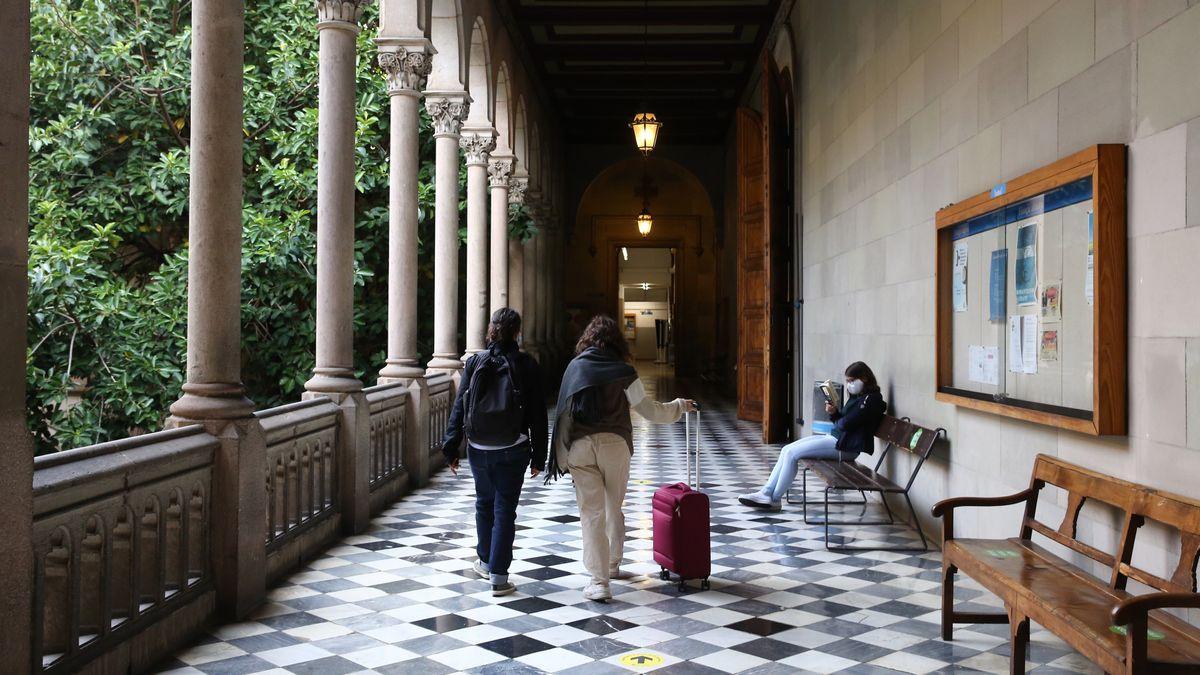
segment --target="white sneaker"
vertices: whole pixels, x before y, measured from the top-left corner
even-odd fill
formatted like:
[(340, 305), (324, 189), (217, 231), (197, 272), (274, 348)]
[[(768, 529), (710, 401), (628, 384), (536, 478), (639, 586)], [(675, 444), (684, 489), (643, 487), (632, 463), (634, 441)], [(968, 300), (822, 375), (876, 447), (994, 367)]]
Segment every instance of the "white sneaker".
[(604, 602), (612, 598), (612, 594), (608, 585), (598, 584), (593, 583), (588, 585), (583, 591), (585, 599), (590, 600)]
[(762, 508), (769, 507), (773, 501), (764, 492), (759, 491), (740, 496), (738, 499), (743, 505)]
[(473, 570), (479, 577), (486, 580), (490, 578), (490, 573), (487, 567), (483, 564), (481, 560), (477, 559), (473, 564)]

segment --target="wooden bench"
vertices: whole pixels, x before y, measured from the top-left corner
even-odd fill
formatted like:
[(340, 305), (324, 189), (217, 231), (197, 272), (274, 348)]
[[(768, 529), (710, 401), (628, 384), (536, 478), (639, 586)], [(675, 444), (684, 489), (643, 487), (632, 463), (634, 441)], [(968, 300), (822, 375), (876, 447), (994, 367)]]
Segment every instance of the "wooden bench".
[[(884, 447), (872, 469), (852, 461), (802, 459), (803, 518), (807, 524), (824, 524), (826, 549), (834, 551), (887, 550), (928, 550), (928, 543), (908, 493), (924, 463), (930, 455), (938, 438), (944, 437), (946, 433), (942, 428), (934, 430), (914, 424), (908, 419), (885, 415), (874, 435), (884, 443)], [(889, 493), (902, 495), (909, 509), (913, 523), (921, 539), (922, 548), (907, 547), (830, 546), (829, 525), (892, 525), (895, 521), (886, 497)], [(868, 492), (881, 494), (888, 520), (830, 520), (828, 506), (842, 504), (863, 504), (865, 515), (866, 496)], [(880, 473), (880, 469), (893, 447), (916, 456), (917, 462), (903, 487)], [(808, 514), (808, 474), (810, 470), (824, 481), (823, 518), (810, 520)], [(829, 492), (834, 491), (858, 491), (862, 496), (862, 501), (830, 501)]]
[[(1037, 456), (1029, 488), (1013, 495), (993, 498), (963, 497), (944, 500), (933, 507), (933, 515), (943, 517), (944, 540), (943, 559), (942, 638), (950, 641), (954, 623), (1009, 623), (1012, 642), (1010, 672), (1023, 673), (1031, 619), (1052, 632), (1109, 673), (1200, 673), (1200, 629), (1160, 608), (1200, 608), (1196, 574), (1200, 548), (1200, 501), (1163, 492), (1088, 470), (1048, 456)], [(1007, 539), (961, 539), (954, 537), (954, 513), (957, 508), (1002, 506), (1025, 504), (1019, 536)], [(1132, 564), (1136, 533), (1149, 520), (1178, 532), (1181, 554), (1168, 579), (1148, 572)], [(1078, 517), (1085, 502), (1104, 503), (1121, 511), (1122, 531), (1112, 554), (1080, 541), (1077, 534)], [(961, 570), (1004, 601), (1005, 613), (954, 612), (954, 575)], [(1046, 485), (1058, 486), (1068, 494), (1063, 521), (1054, 527), (1037, 520), (1038, 496)], [(1097, 578), (1031, 540), (1034, 532), (1107, 568), (1107, 579)], [(1153, 590), (1139, 595), (1126, 589), (1130, 579)]]

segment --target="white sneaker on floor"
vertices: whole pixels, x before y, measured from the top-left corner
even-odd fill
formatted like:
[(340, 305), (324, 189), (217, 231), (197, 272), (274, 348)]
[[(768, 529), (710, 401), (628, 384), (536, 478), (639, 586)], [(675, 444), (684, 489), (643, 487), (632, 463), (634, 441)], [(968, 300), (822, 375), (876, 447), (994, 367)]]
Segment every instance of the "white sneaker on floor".
[(738, 499), (741, 504), (748, 506), (759, 508), (769, 508), (774, 503), (767, 494), (761, 491), (741, 495)]
[(487, 567), (483, 564), (481, 560), (477, 559), (473, 564), (473, 570), (479, 577), (486, 580), (490, 578), (490, 573)]
[(604, 602), (612, 598), (612, 594), (608, 585), (594, 583), (589, 585), (582, 591), (585, 599), (590, 600)]

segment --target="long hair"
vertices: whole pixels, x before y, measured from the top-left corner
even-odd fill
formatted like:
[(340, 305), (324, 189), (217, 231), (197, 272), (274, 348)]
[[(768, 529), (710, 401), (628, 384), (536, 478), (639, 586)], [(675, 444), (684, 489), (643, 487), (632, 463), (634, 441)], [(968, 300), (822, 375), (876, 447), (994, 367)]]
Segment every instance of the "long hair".
[(496, 310), (491, 316), (486, 336), (486, 344), (502, 343), (515, 341), (517, 335), (521, 329), (522, 320), (518, 312), (508, 307), (503, 307)]
[(599, 314), (592, 318), (582, 333), (574, 349), (577, 355), (592, 347), (609, 350), (615, 353), (622, 361), (630, 361), (631, 355), (628, 344), (616, 321), (611, 317), (604, 314)]
[(876, 378), (872, 370), (863, 361), (856, 361), (848, 366), (845, 371), (845, 375), (859, 380), (864, 383), (864, 391), (878, 390), (879, 386)]

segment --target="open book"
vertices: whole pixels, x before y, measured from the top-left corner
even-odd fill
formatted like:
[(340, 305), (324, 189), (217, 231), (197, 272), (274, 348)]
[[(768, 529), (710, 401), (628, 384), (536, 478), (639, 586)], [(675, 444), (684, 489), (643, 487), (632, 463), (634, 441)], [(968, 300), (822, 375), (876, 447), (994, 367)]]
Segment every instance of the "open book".
[(826, 402), (838, 409), (837, 394), (833, 382), (830, 380), (826, 380), (818, 386), (824, 397)]

